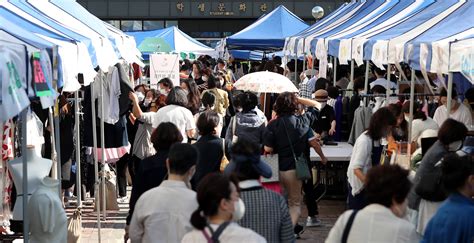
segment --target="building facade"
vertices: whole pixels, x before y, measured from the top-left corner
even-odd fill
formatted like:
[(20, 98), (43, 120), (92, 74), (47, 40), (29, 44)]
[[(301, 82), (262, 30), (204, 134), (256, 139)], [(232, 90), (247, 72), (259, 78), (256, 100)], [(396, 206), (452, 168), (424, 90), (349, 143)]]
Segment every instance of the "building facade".
[(270, 1), (260, 0), (254, 1), (244, 0), (240, 1), (224, 0), (131, 0), (78, 0), (86, 9), (98, 17), (125, 31), (134, 31), (159, 29), (172, 26), (177, 26), (183, 31), (192, 37), (212, 46), (219, 39), (233, 34), (241, 30), (249, 25), (263, 15), (270, 12), (279, 5), (283, 5), (298, 16), (310, 24), (314, 23), (314, 19), (311, 14), (312, 7), (321, 6), (324, 10), (326, 15), (333, 11), (346, 1), (340, 0), (288, 0)]

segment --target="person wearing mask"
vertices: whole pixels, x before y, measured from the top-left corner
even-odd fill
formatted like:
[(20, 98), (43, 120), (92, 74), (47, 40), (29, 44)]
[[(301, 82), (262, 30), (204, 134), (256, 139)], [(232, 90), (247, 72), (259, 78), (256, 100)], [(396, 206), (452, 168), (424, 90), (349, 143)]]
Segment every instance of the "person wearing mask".
[[(412, 130), (410, 142), (416, 142), (417, 146), (421, 146), (421, 140), (418, 138), (421, 138), (423, 133), (427, 130), (432, 130), (437, 131), (439, 128), (438, 124), (432, 119), (426, 115), (426, 113), (422, 111), (422, 107), (416, 101), (413, 105), (413, 113)], [(403, 105), (402, 110), (404, 114), (404, 118), (406, 122), (409, 122), (410, 106), (411, 101), (406, 101)]]
[(372, 112), (375, 113), (379, 108), (384, 107), (385, 107), (387, 102), (386, 97), (386, 89), (381, 85), (375, 85), (371, 90), (372, 94), (376, 95), (378, 96), (374, 97), (375, 102), (373, 108), (372, 107)]
[(365, 192), (366, 176), (369, 169), (379, 164), (382, 151), (381, 139), (387, 137), (391, 131), (392, 127), (396, 125), (396, 119), (388, 108), (383, 107), (379, 109), (371, 118), (368, 129), (358, 137), (354, 145), (347, 172), (348, 182), (348, 208), (359, 210), (363, 208), (367, 205), (365, 198)]
[(446, 119), (451, 118), (460, 122), (464, 124), (468, 127), (472, 125), (472, 115), (469, 109), (464, 104), (459, 102), (457, 93), (455, 89), (452, 90), (452, 97), (450, 114), (447, 113), (447, 92), (445, 88), (440, 91), (440, 101), (442, 105), (437, 108), (434, 114), (433, 119), (440, 127)]
[(336, 128), (335, 111), (331, 106), (327, 105), (328, 97), (328, 92), (323, 89), (318, 89), (314, 94), (315, 101), (317, 102), (317, 106), (316, 106), (319, 110), (319, 114), (317, 118), (311, 126), (316, 133), (320, 140), (325, 140), (329, 137), (335, 136)]
[(154, 243), (180, 242), (186, 233), (192, 230), (190, 223), (190, 216), (198, 207), (196, 199), (196, 193), (190, 189), (189, 182), (195, 171), (196, 163), (198, 156), (198, 151), (191, 145), (178, 143), (171, 146), (166, 164), (166, 168), (168, 172), (168, 179), (162, 182), (159, 186), (149, 190), (142, 194), (136, 204), (136, 209), (131, 220), (129, 234), (131, 242)]
[(387, 243), (391, 242), (396, 243), (402, 242), (407, 243), (418, 243), (421, 237), (416, 233), (414, 225), (405, 219), (407, 211), (407, 196), (411, 187), (411, 183), (408, 177), (409, 172), (396, 165), (385, 165), (371, 168), (367, 173), (365, 190), (368, 205), (364, 208), (360, 210), (349, 210), (345, 212), (340, 216), (331, 230), (325, 242), (330, 243), (348, 242), (353, 243), (376, 243), (383, 242)]
[(444, 157), (441, 165), (442, 169), (442, 179), (444, 187), (451, 194), (440, 207), (434, 216), (429, 222), (423, 237), (422, 243), (439, 243), (448, 242), (471, 243), (474, 239), (474, 164), (473, 155), (461, 150), (457, 152), (448, 154)]
[(187, 107), (192, 113), (194, 115), (198, 112), (201, 105), (200, 94), (200, 93), (196, 84), (192, 79), (182, 79), (180, 83), (180, 87), (187, 93), (188, 103)]
[(226, 91), (222, 90), (220, 84), (220, 80), (214, 76), (212, 75), (211, 74), (207, 83), (208, 85), (208, 89), (203, 92), (202, 95), (203, 95), (208, 92), (209, 92), (213, 93), (216, 97), (216, 101), (214, 111), (215, 111), (223, 117), (226, 115), (226, 110), (229, 106), (229, 101), (228, 94)]
[(133, 112), (137, 119), (142, 119), (144, 122), (152, 124), (152, 127), (155, 128), (162, 122), (171, 122), (176, 125), (181, 132), (183, 137), (183, 142), (188, 142), (188, 137), (192, 138), (195, 134), (195, 124), (193, 116), (190, 110), (189, 111), (186, 107), (188, 103), (186, 92), (182, 88), (178, 87), (173, 87), (170, 91), (166, 99), (166, 103), (167, 105), (161, 108), (155, 113), (143, 113), (136, 100), (134, 100), (137, 97), (132, 94), (129, 96), (133, 101)]
[(261, 160), (259, 145), (243, 137), (233, 145), (231, 152), (233, 158), (225, 170), (225, 174), (231, 174), (236, 175), (239, 180), (240, 195), (244, 203), (246, 209), (246, 213), (239, 223), (242, 226), (253, 230), (264, 237), (269, 242), (295, 242), (293, 228), (286, 201), (281, 195), (273, 191), (264, 188), (259, 181), (261, 177), (270, 178), (272, 175), (272, 169), (266, 162)]
[(373, 73), (376, 78), (374, 81), (369, 84), (371, 90), (372, 89), (377, 85), (379, 85), (383, 87), (385, 89), (391, 89), (389, 90), (397, 89), (397, 85), (394, 83), (390, 81), (387, 81), (386, 77), (385, 79), (386, 71), (381, 69), (377, 67), (374, 68)]
[(336, 109), (336, 105), (337, 99), (339, 95), (339, 90), (338, 86), (329, 86), (327, 89), (329, 100), (328, 98), (327, 104), (333, 108), (334, 109)]
[(172, 82), (169, 78), (163, 78), (158, 82), (159, 88), (160, 95), (161, 94), (166, 96), (168, 95), (170, 91), (173, 87), (174, 86)]
[(465, 139), (467, 134), (467, 127), (462, 123), (453, 119), (447, 119), (441, 126), (438, 132), (438, 139), (428, 150), (423, 157), (417, 170), (414, 180), (414, 186), (415, 190), (410, 196), (410, 208), (418, 212), (417, 221), (417, 231), (423, 235), (427, 225), (431, 218), (435, 214), (442, 202), (446, 199), (446, 195), (443, 190), (438, 190), (437, 194), (430, 193), (430, 195), (418, 195), (419, 191), (415, 191), (419, 188), (427, 186), (420, 183), (437, 183), (433, 181), (422, 181), (422, 179), (431, 173), (436, 170), (435, 166), (447, 153), (456, 151), (462, 148)]
[[(266, 153), (277, 153), (278, 157), (280, 182), (288, 195), (288, 203), (292, 222), (295, 227), (295, 234), (299, 235), (302, 231), (303, 227), (297, 224), (301, 213), (301, 204), (302, 196), (301, 192), (302, 186), (302, 181), (297, 178), (296, 174), (295, 159), (303, 155), (309, 160), (309, 148), (308, 135), (310, 131), (310, 125), (317, 119), (318, 111), (313, 107), (317, 104), (315, 101), (302, 98), (297, 98), (294, 93), (284, 92), (278, 96), (274, 105), (274, 110), (278, 118), (271, 121), (266, 128), (263, 139), (264, 149)], [(298, 104), (310, 106), (304, 115), (297, 114), (298, 108)]]
[(233, 73), (231, 69), (227, 68), (226, 62), (222, 59), (219, 58), (217, 61), (217, 63), (215, 71), (218, 72), (216, 71), (222, 72), (225, 76), (227, 81), (232, 82), (236, 81)]
[(230, 119), (229, 125), (227, 129), (225, 138), (226, 140), (226, 144), (231, 144), (236, 142), (240, 136), (242, 138), (244, 137), (252, 142), (257, 144), (261, 146), (263, 142), (263, 136), (267, 122), (265, 115), (257, 107), (258, 101), (258, 97), (254, 93), (250, 92), (245, 92), (238, 95), (239, 105), (242, 110), (241, 112), (237, 112), (235, 116)]
[(183, 138), (177, 127), (173, 124), (169, 122), (164, 122), (157, 127), (153, 133), (151, 139), (154, 148), (157, 152), (153, 155), (141, 161), (141, 166), (137, 168), (135, 181), (132, 187), (131, 195), (129, 205), (129, 212), (126, 221), (126, 226), (125, 230), (126, 234), (126, 238), (128, 238), (128, 233), (129, 225), (133, 215), (136, 203), (142, 194), (151, 189), (160, 185), (166, 176), (167, 174), (166, 161), (168, 157), (170, 148), (173, 144), (182, 142)]
[(219, 130), (220, 118), (216, 112), (210, 110), (202, 113), (199, 117), (197, 121), (197, 128), (199, 132), (200, 137), (197, 142), (193, 144), (199, 152), (200, 156), (197, 165), (196, 169), (196, 173), (193, 178), (192, 181), (193, 188), (195, 189), (203, 177), (210, 173), (215, 172), (219, 172), (220, 170), (221, 161), (224, 155), (224, 141), (218, 136), (217, 131)]
[(197, 199), (199, 207), (191, 216), (191, 224), (195, 229), (186, 234), (181, 242), (186, 243), (218, 242), (235, 243), (249, 242), (256, 243), (262, 243), (267, 242), (262, 236), (249, 229), (241, 227), (236, 221), (240, 221), (245, 214), (245, 206), (243, 202), (239, 197), (238, 187), (238, 183), (219, 173), (212, 173), (203, 178), (197, 189)]
[(180, 70), (179, 75), (180, 79), (188, 79), (190, 74), (190, 67), (185, 63), (184, 63), (180, 66)]

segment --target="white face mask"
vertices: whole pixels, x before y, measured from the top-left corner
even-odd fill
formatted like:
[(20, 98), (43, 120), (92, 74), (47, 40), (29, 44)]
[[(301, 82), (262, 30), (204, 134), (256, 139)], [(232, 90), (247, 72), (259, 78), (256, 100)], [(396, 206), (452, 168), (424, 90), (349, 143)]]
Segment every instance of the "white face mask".
[(137, 96), (139, 102), (142, 102), (143, 101), (145, 97), (143, 93), (141, 92), (136, 91), (135, 93)]
[(245, 205), (241, 198), (239, 198), (239, 200), (235, 202), (234, 203), (234, 211), (232, 215), (232, 220), (234, 221), (238, 221), (242, 219), (245, 213)]
[(463, 144), (463, 142), (464, 141), (461, 140), (453, 142), (448, 145), (448, 150), (449, 152), (453, 152), (457, 151), (462, 148)]
[(410, 117), (406, 115), (405, 114), (404, 118), (408, 123), (410, 118)]
[(320, 108), (317, 108), (320, 110), (324, 108), (327, 104), (327, 102), (318, 102)]
[(206, 82), (208, 81), (208, 77), (206, 76), (202, 76), (202, 80)]
[(167, 96), (167, 93), (165, 89), (163, 88), (159, 88), (160, 95), (161, 94)]
[(384, 99), (384, 97), (375, 97), (375, 101), (378, 103), (382, 103)]
[(147, 107), (151, 104), (152, 99), (148, 98), (143, 101), (143, 105)]

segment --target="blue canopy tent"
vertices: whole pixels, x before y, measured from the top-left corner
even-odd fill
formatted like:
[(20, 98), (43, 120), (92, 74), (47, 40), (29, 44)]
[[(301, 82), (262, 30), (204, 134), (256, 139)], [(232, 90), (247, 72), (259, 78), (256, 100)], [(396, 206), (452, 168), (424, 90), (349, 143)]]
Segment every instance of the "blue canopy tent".
[[(159, 30), (147, 31), (141, 31), (127, 32), (125, 33), (134, 37), (135, 37), (137, 47), (149, 37), (159, 38), (163, 39), (171, 48), (171, 52), (178, 53), (178, 54), (183, 53), (187, 54), (190, 53), (201, 55), (206, 55), (215, 56), (217, 51), (205, 45), (189, 36), (174, 26)], [(150, 52), (149, 53), (143, 53), (143, 58), (148, 61)]]
[(227, 49), (252, 50), (270, 51), (281, 50), (284, 46), (286, 37), (293, 35), (309, 27), (305, 22), (285, 8), (285, 7), (281, 5), (271, 12), (263, 16), (249, 26), (237, 33), (227, 38), (226, 43)]

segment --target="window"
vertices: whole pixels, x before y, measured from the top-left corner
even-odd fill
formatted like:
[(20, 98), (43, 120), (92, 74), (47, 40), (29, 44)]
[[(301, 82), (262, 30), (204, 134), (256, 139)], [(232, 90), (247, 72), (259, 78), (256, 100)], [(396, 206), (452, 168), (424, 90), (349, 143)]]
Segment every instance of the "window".
[(176, 20), (166, 20), (165, 23), (165, 27), (167, 28), (173, 26), (179, 27), (178, 26), (178, 21)]
[(124, 31), (139, 31), (143, 30), (143, 26), (142, 21), (132, 20), (124, 20), (122, 21), (121, 22), (121, 30)]
[(119, 29), (120, 29), (120, 20), (106, 20), (108, 21), (104, 21), (106, 22)]
[(164, 21), (143, 21), (143, 30), (150, 30), (163, 29), (164, 27)]

